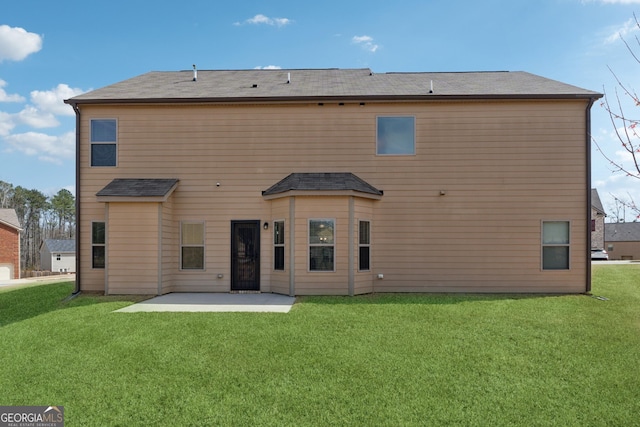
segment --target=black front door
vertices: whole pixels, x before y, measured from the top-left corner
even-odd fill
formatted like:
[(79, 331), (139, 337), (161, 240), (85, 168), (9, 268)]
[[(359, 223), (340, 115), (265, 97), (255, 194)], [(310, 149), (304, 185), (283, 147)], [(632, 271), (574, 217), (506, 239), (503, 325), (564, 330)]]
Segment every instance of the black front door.
[(256, 291), (260, 290), (260, 285), (259, 281), (260, 273), (260, 220), (248, 220), (244, 221), (231, 221), (231, 291), (247, 290)]

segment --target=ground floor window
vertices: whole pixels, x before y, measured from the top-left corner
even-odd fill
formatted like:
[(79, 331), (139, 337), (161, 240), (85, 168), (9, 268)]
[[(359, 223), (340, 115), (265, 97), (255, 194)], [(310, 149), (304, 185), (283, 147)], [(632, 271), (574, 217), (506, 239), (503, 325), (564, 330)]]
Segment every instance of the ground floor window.
[(334, 271), (335, 239), (335, 220), (331, 219), (309, 219), (309, 271)]
[(274, 250), (274, 270), (285, 270), (285, 263), (284, 259), (285, 251), (285, 233), (284, 226), (285, 224), (283, 220), (274, 221), (274, 234), (273, 238)]
[(359, 221), (359, 233), (358, 237), (359, 241), (359, 271), (370, 271), (370, 221)]
[(204, 235), (204, 222), (181, 222), (181, 269), (186, 270), (204, 270), (204, 248), (205, 244)]
[(92, 268), (97, 269), (105, 269), (106, 248), (105, 227), (105, 222), (92, 222)]
[(543, 270), (569, 270), (570, 229), (570, 223), (567, 221), (542, 221), (542, 266)]

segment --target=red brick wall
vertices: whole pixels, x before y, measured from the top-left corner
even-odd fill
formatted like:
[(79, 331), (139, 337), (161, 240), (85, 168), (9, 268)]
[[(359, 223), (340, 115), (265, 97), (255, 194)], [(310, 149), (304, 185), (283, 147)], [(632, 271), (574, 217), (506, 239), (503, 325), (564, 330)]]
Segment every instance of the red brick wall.
[(0, 224), (0, 264), (12, 263), (14, 266), (14, 279), (19, 278), (20, 271), (19, 250), (19, 231), (4, 224)]

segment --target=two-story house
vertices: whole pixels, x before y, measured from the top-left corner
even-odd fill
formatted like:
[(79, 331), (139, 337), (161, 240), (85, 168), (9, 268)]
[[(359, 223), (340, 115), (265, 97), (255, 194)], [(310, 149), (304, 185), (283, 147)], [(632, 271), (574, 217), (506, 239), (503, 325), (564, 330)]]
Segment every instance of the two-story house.
[(66, 100), (77, 116), (78, 291), (97, 291), (112, 294), (139, 293), (260, 291), (293, 295), (322, 294), (350, 295), (374, 292), (527, 292), (578, 293), (590, 290), (591, 191), (590, 186), (590, 108), (601, 94), (524, 72), (410, 73), (374, 73), (368, 69), (252, 70), (152, 72)]

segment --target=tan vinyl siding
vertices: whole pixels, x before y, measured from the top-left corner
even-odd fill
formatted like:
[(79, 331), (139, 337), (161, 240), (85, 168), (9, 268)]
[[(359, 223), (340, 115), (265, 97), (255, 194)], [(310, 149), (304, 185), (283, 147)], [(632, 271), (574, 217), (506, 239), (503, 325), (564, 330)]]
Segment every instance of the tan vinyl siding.
[[(295, 290), (297, 295), (317, 295), (348, 294), (348, 197), (296, 197), (296, 217), (295, 244), (296, 248), (295, 273)], [(309, 271), (309, 219), (329, 219), (334, 220), (334, 271)]]
[[(289, 294), (289, 282), (291, 265), (290, 264), (289, 250), (290, 242), (289, 229), (290, 219), (289, 215), (290, 209), (290, 200), (287, 196), (286, 198), (278, 199), (271, 201), (271, 215), (269, 231), (263, 234), (262, 246), (263, 260), (262, 272), (270, 274), (270, 288), (271, 292), (285, 294)], [(273, 223), (278, 220), (284, 220), (285, 232), (284, 261), (284, 271), (275, 271), (273, 268)]]
[(159, 277), (158, 273), (159, 261), (159, 219), (157, 203), (110, 203), (108, 207), (109, 225), (107, 231), (107, 259), (108, 289), (109, 293), (126, 294), (157, 294)]
[[(640, 242), (634, 241), (615, 241), (613, 242), (605, 242), (605, 246), (604, 249), (608, 252), (610, 260), (640, 260)], [(613, 245), (613, 250), (609, 250), (609, 245)]]
[[(354, 241), (354, 294), (358, 294), (369, 293), (373, 291), (373, 282), (374, 278), (373, 273), (375, 269), (373, 254), (375, 250), (374, 224), (372, 219), (373, 213), (373, 206), (377, 201), (356, 198), (354, 205), (355, 226)], [(360, 220), (370, 222), (370, 271), (359, 271), (359, 235), (358, 233)]]
[[(177, 178), (181, 181), (172, 197), (171, 220), (175, 234), (181, 220), (206, 221), (205, 271), (179, 271), (175, 259), (179, 251), (175, 235), (169, 254), (163, 249), (163, 278), (173, 277), (175, 291), (206, 291), (227, 292), (230, 288), (230, 221), (240, 219), (295, 220), (295, 288), (297, 294), (346, 294), (348, 281), (348, 197), (295, 199), (296, 219), (288, 218), (288, 199), (266, 201), (260, 193), (292, 172), (350, 172), (385, 192), (367, 214), (357, 201), (355, 217), (370, 216), (372, 224), (371, 274), (354, 273), (357, 292), (368, 292), (370, 281), (374, 291), (505, 291), (578, 292), (586, 290), (586, 177), (585, 110), (587, 101), (485, 101), (479, 102), (379, 103), (336, 105), (297, 104), (283, 105), (81, 106), (81, 189), (83, 248), (90, 248), (90, 223), (104, 217), (103, 203), (98, 203), (94, 194), (115, 178)], [(376, 117), (383, 115), (410, 115), (416, 117), (416, 154), (412, 156), (376, 156)], [(336, 273), (308, 273), (308, 218), (336, 218)], [(571, 221), (571, 271), (541, 271), (541, 220)], [(118, 118), (118, 168), (89, 168), (88, 122), (92, 118)], [(272, 228), (262, 232), (261, 287), (288, 294), (288, 273), (272, 272)], [(90, 271), (90, 256), (81, 256), (83, 289), (103, 289), (101, 271)], [(290, 267), (289, 253), (286, 249), (285, 269)], [(374, 279), (383, 272), (384, 280)], [(165, 223), (162, 234), (169, 232)]]
[[(195, 208), (192, 213), (187, 213), (183, 210), (176, 207), (181, 204), (177, 189), (174, 195), (174, 217), (177, 218), (174, 225), (178, 231), (182, 221), (205, 221), (205, 270), (180, 270), (178, 265), (174, 275), (176, 284), (174, 288), (174, 292), (229, 292), (230, 288), (230, 222), (215, 217)], [(179, 245), (176, 245), (176, 257), (179, 257)], [(223, 278), (217, 278), (220, 273)]]
[[(105, 292), (105, 279), (106, 269), (96, 269), (92, 268), (92, 222), (106, 222), (106, 207), (104, 203), (95, 203), (95, 196), (90, 203), (86, 202), (83, 197), (81, 201), (82, 207), (82, 222), (76, 226), (80, 229), (80, 235), (82, 239), (81, 247), (83, 248), (83, 254), (75, 253), (79, 260), (79, 266), (82, 272), (82, 276), (81, 290), (91, 292)], [(108, 248), (108, 240), (105, 241)], [(108, 233), (105, 237), (108, 239)]]
[(173, 207), (173, 198), (171, 197), (161, 205), (161, 245), (162, 249), (161, 258), (161, 270), (162, 274), (161, 281), (161, 294), (173, 292), (174, 285), (175, 273), (179, 266), (179, 254), (177, 248), (178, 244), (179, 232), (174, 226), (172, 213)]

